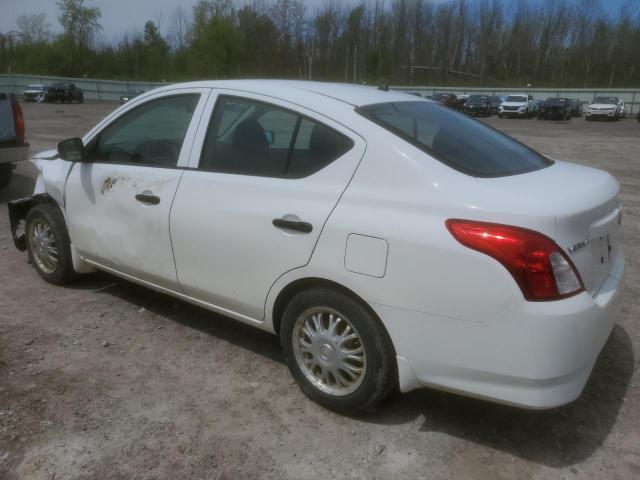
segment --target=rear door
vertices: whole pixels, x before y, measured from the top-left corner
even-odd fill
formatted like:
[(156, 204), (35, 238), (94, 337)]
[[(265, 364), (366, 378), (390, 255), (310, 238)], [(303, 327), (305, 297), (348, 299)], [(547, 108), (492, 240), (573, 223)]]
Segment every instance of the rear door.
[(189, 170), (185, 171), (176, 195), (171, 213), (170, 225), (179, 282), (186, 294), (222, 308), (255, 319), (263, 319), (265, 298), (277, 278), (289, 270), (305, 265), (310, 258), (324, 224), (350, 180), (364, 152), (365, 144), (361, 138), (340, 124), (301, 108), (276, 99), (250, 94), (218, 91), (215, 99), (212, 93), (208, 110), (214, 111), (209, 122), (202, 122), (198, 137), (203, 144), (195, 143)]
[(160, 93), (134, 104), (87, 141), (87, 150), (91, 161), (74, 164), (68, 178), (65, 191), (67, 220), (71, 241), (80, 254), (88, 261), (170, 289), (178, 289), (169, 229), (169, 211), (184, 168), (187, 165), (199, 119), (206, 103), (209, 89), (178, 89)]

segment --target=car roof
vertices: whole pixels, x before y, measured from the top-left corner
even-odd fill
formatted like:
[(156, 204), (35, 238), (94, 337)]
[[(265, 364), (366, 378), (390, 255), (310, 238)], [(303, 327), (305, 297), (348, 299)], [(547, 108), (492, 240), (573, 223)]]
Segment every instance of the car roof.
[(374, 86), (308, 81), (286, 80), (222, 80), (218, 81), (204, 81), (173, 84), (165, 88), (170, 90), (177, 87), (186, 88), (216, 88), (231, 89), (287, 99), (294, 89), (297, 93), (296, 97), (300, 99), (300, 94), (308, 94), (311, 102), (329, 98), (358, 107), (366, 105), (398, 101), (421, 101), (416, 96), (393, 90), (388, 91), (380, 90)]

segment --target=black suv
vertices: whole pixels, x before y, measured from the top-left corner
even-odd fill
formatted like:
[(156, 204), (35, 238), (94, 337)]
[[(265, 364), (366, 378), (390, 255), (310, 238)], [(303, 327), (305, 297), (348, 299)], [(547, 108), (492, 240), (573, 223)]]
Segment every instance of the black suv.
[(582, 104), (580, 100), (578, 99), (569, 99), (570, 104), (571, 108), (571, 116), (574, 117), (581, 117), (583, 112), (582, 109)]
[(492, 107), (491, 102), (489, 97), (485, 95), (474, 94), (469, 96), (466, 103), (464, 107), (464, 113), (474, 116), (478, 115), (486, 117), (491, 115), (492, 111)]
[(83, 91), (72, 83), (61, 83), (55, 83), (50, 86), (47, 92), (46, 97), (47, 102), (54, 102), (71, 103), (76, 100), (79, 103), (84, 103), (84, 98)]
[(571, 117), (571, 101), (567, 98), (548, 97), (540, 108), (538, 114), (538, 119), (552, 119), (569, 120)]

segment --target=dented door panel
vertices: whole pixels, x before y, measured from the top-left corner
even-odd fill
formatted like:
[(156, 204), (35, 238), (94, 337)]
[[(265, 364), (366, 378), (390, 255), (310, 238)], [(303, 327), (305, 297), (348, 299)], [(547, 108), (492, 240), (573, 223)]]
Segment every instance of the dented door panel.
[[(178, 289), (168, 224), (169, 212), (181, 175), (181, 170), (143, 167), (131, 165), (86, 164), (75, 164), (67, 181), (67, 213), (70, 236), (77, 251), (88, 260), (136, 277), (142, 278), (167, 288)], [(160, 199), (158, 204), (149, 204), (136, 199), (136, 195), (154, 195)]]

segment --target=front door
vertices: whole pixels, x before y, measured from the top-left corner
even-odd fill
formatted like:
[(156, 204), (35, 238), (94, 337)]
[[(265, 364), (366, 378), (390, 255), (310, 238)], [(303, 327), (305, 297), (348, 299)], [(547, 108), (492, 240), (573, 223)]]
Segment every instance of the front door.
[(202, 149), (194, 146), (200, 161), (192, 164), (195, 168), (185, 171), (175, 198), (170, 221), (178, 279), (186, 294), (237, 314), (257, 320), (263, 319), (265, 301), (270, 288), (280, 275), (308, 263), (325, 222), (351, 178), (364, 152), (364, 140), (345, 128), (310, 112), (290, 107), (284, 102), (254, 95), (250, 98), (230, 92), (228, 96), (218, 94), (214, 113), (208, 126), (203, 122), (198, 138), (204, 138)]
[(86, 260), (170, 289), (178, 289), (169, 230), (169, 215), (172, 202), (182, 174), (181, 164), (186, 165), (200, 113), (206, 102), (205, 92), (177, 90), (144, 101), (125, 112), (88, 141), (87, 148), (88, 161), (74, 164), (66, 184), (66, 206), (67, 220), (71, 241), (77, 250)]

